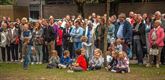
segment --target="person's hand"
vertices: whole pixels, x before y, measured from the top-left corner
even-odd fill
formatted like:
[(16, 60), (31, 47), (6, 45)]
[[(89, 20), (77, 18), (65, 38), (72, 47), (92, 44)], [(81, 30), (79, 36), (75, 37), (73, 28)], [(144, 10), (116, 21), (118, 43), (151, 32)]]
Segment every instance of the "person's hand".
[(45, 45), (49, 44), (47, 43), (49, 42), (45, 42)]
[(154, 40), (153, 45), (156, 45), (156, 41), (155, 42)]
[(157, 47), (156, 41), (154, 41), (152, 47)]
[(124, 43), (126, 41), (123, 39), (121, 39), (121, 42)]
[(99, 40), (102, 38), (98, 37), (98, 41)]
[(53, 62), (51, 61), (48, 63), (51, 64)]
[(136, 30), (134, 29), (131, 31), (136, 32)]
[(110, 64), (108, 67), (109, 68), (111, 68)]

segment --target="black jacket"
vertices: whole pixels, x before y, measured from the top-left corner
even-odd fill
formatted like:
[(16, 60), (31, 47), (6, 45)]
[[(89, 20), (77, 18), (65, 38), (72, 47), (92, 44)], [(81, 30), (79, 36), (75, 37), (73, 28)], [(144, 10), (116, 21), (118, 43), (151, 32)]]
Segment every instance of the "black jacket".
[[(140, 40), (142, 45), (145, 46), (146, 45), (146, 41), (145, 28), (146, 27), (144, 23), (143, 23), (139, 24), (139, 26), (138, 31), (133, 31), (133, 36), (138, 35), (140, 36)], [(138, 23), (134, 23), (133, 28), (134, 30), (135, 28), (137, 24)]]
[(70, 32), (71, 34), (72, 28), (70, 28), (69, 33), (65, 32), (68, 30), (65, 28), (63, 30), (63, 42), (65, 43), (69, 42), (69, 41), (71, 37)]
[(55, 39), (55, 33), (53, 27), (49, 26), (50, 27), (46, 27), (42, 29), (44, 30), (43, 35), (44, 41), (49, 42), (56, 40)]

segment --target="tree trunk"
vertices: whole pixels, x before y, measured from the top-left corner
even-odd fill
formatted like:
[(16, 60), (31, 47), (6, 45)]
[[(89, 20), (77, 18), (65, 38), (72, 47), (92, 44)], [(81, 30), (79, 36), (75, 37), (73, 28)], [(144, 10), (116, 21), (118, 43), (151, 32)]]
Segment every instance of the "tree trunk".
[(104, 66), (107, 66), (106, 56), (107, 48), (107, 39), (108, 29), (107, 30), (108, 26), (107, 22), (108, 24), (109, 12), (110, 6), (110, 2), (107, 0), (107, 16), (105, 29), (104, 36), (104, 49), (103, 53), (104, 61)]
[(78, 5), (77, 3), (78, 10), (78, 14), (79, 12), (84, 19), (84, 4), (79, 3)]

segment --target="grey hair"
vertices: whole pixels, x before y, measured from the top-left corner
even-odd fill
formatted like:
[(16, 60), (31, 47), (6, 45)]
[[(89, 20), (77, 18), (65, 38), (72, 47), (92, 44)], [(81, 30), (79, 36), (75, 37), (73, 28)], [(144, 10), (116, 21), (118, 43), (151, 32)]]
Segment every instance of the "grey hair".
[(161, 16), (161, 12), (160, 11), (156, 11), (155, 14), (157, 14)]
[(160, 20), (156, 20), (155, 23), (163, 24), (162, 23), (162, 21)]

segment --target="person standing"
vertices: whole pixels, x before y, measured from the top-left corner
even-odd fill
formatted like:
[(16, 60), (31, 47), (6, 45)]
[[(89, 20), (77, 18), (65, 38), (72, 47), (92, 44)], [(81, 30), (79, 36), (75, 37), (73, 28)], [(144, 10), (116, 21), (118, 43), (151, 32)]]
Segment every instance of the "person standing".
[[(23, 28), (23, 32), (21, 34), (21, 41), (25, 42), (23, 41), (26, 39), (28, 39), (28, 43), (26, 44), (28, 49), (27, 48), (26, 58), (28, 58), (28, 62), (31, 63), (32, 55), (32, 48), (31, 50), (32, 46), (32, 33), (29, 29), (29, 24), (24, 24)], [(22, 50), (23, 50), (23, 49), (22, 48)]]
[(125, 50), (123, 50), (129, 54), (132, 52), (130, 52), (132, 40), (132, 28), (131, 24), (127, 21), (126, 20), (126, 15), (124, 13), (120, 13), (118, 17), (119, 17), (119, 21), (116, 26), (115, 28), (115, 32), (114, 32), (116, 40), (118, 38), (119, 38), (123, 40), (125, 47), (122, 47), (126, 49)]
[(137, 58), (138, 62), (139, 65), (143, 64), (143, 55), (144, 55), (142, 47), (143, 48), (145, 46), (146, 46), (145, 29), (145, 25), (142, 21), (142, 19), (141, 15), (138, 15), (136, 21), (137, 22), (133, 24), (133, 53), (135, 53)]
[(63, 30), (63, 46), (64, 50), (69, 50), (71, 54), (70, 55), (71, 59), (72, 58), (74, 57), (73, 48), (73, 43), (71, 39), (72, 39), (70, 34), (73, 28), (71, 26), (71, 22), (66, 22), (65, 28)]
[(43, 21), (43, 26), (45, 27), (43, 31), (43, 37), (46, 51), (44, 52), (45, 60), (48, 61), (50, 54), (51, 56), (51, 51), (54, 50), (54, 45), (55, 35), (54, 37), (55, 34), (53, 29), (54, 28), (50, 26), (46, 20)]
[(58, 22), (58, 30), (56, 34), (56, 38), (55, 45), (56, 43), (55, 49), (57, 50), (59, 58), (60, 57), (61, 59), (62, 55), (62, 49), (63, 35), (63, 29), (62, 31), (61, 27), (62, 29), (61, 24), (62, 23)]
[(77, 22), (76, 20), (74, 26), (75, 24), (75, 28), (72, 29), (71, 34), (73, 41), (74, 46), (74, 50), (80, 49), (81, 47), (81, 40), (80, 39), (83, 35), (84, 30), (83, 29), (80, 25), (80, 21), (77, 20)]
[[(150, 48), (157, 47), (158, 49), (158, 54), (156, 56), (156, 67), (159, 68), (161, 56), (161, 52), (164, 45), (164, 38), (165, 34), (164, 36), (164, 30), (161, 26), (161, 21), (160, 20), (156, 20), (154, 23), (154, 28), (150, 31), (149, 36), (149, 38)], [(148, 62), (146, 66), (147, 67), (149, 67), (152, 61), (153, 57), (153, 55), (149, 55), (148, 58)]]
[(18, 61), (18, 50), (19, 38), (18, 29), (16, 28), (15, 27), (14, 23), (12, 23), (11, 22), (10, 27), (8, 30), (8, 38), (10, 45), (10, 47), (12, 55), (12, 60), (14, 61)]
[(43, 36), (42, 38), (43, 32), (43, 28), (42, 30), (41, 25), (38, 21), (37, 23), (36, 21), (35, 26), (33, 30), (33, 44), (35, 48), (37, 53), (36, 52), (37, 60), (37, 64), (42, 64), (43, 58), (42, 45), (44, 41), (43, 40)]
[[(2, 24), (1, 28), (0, 37), (0, 44), (2, 56), (3, 63), (4, 62), (6, 61), (6, 53), (7, 39), (7, 23), (2, 23), (1, 26)], [(9, 54), (8, 55), (9, 57)]]

